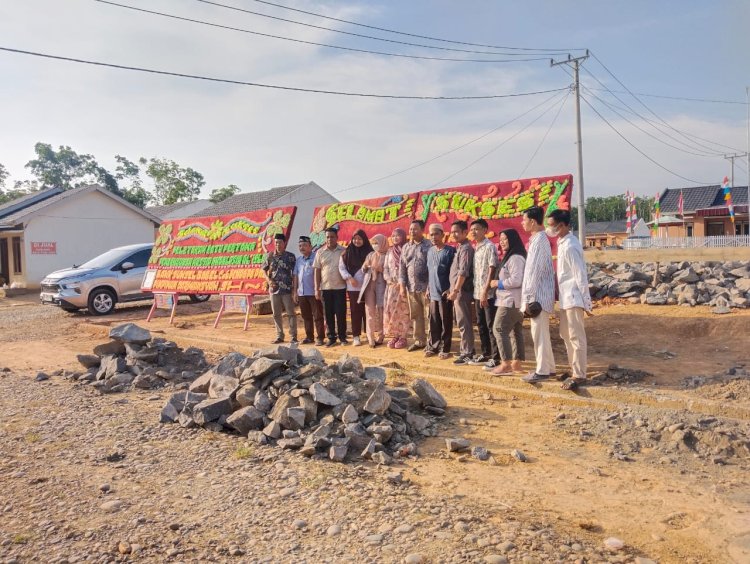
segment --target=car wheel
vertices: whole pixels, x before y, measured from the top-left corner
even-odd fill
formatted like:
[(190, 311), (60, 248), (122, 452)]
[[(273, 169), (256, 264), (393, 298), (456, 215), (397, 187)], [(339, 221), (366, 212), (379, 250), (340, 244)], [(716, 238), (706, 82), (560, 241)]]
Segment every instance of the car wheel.
[(88, 310), (93, 315), (106, 315), (110, 313), (114, 310), (117, 300), (115, 295), (110, 289), (101, 288), (93, 291), (90, 295), (88, 301)]
[(205, 302), (209, 300), (211, 296), (210, 294), (190, 294), (189, 297), (192, 303), (200, 303)]

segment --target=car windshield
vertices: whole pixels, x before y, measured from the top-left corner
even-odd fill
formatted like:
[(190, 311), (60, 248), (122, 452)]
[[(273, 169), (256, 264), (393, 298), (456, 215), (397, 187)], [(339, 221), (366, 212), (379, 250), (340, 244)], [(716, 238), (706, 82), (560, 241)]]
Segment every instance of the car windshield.
[(113, 249), (102, 254), (78, 266), (77, 268), (96, 269), (110, 267), (134, 252), (134, 250), (124, 251), (121, 249)]

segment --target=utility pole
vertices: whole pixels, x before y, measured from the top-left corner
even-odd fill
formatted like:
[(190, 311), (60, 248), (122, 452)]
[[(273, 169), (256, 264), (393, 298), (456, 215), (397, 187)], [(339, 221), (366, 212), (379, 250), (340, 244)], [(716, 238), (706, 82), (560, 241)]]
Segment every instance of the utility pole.
[(579, 240), (584, 247), (586, 246), (585, 235), (586, 231), (585, 226), (585, 198), (584, 189), (583, 166), (581, 129), (579, 67), (589, 56), (588, 48), (584, 56), (573, 58), (569, 54), (567, 59), (555, 62), (554, 58), (550, 60), (550, 66), (567, 65), (572, 66), (574, 73), (574, 83), (577, 135), (578, 183), (578, 202), (577, 206), (578, 216), (578, 234)]
[(734, 179), (734, 163), (735, 159), (742, 158), (746, 156), (744, 153), (735, 153), (733, 154), (724, 155), (725, 159), (731, 162), (730, 185), (732, 188), (735, 186)]
[(750, 86), (746, 86), (746, 90), (747, 112), (747, 148), (746, 146), (747, 154), (748, 178), (748, 184), (747, 188), (748, 192), (748, 200), (747, 204), (748, 216), (748, 221), (747, 225), (748, 229), (748, 236), (750, 236)]

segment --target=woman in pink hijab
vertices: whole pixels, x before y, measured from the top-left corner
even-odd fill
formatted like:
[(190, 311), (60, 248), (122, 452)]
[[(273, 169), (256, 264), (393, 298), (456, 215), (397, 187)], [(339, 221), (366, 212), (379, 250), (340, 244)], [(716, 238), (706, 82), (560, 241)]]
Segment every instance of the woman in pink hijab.
[[(383, 312), (385, 296), (387, 285), (383, 276), (388, 247), (387, 238), (381, 234), (376, 234), (369, 240), (374, 250), (365, 259), (362, 269), (366, 276), (367, 285), (360, 292), (359, 301), (365, 303), (366, 317), (366, 333), (370, 348), (374, 348), (383, 344), (384, 339), (383, 324)], [(369, 282), (367, 277), (369, 273)]]
[(384, 300), (384, 328), (385, 334), (391, 337), (387, 347), (400, 349), (406, 347), (406, 340), (408, 333), (411, 329), (411, 323), (407, 298), (400, 293), (399, 276), (401, 253), (407, 238), (406, 231), (400, 228), (395, 228), (391, 237), (392, 245), (387, 252), (384, 263), (383, 277), (387, 285)]

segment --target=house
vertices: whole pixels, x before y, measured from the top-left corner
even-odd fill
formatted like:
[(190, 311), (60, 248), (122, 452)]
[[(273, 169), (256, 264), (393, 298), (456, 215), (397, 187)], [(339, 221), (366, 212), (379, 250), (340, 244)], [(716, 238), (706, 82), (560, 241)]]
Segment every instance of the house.
[(155, 216), (161, 219), (162, 221), (187, 217), (197, 214), (203, 210), (213, 205), (211, 201), (206, 198), (187, 202), (179, 202), (172, 204), (146, 207), (145, 210)]
[[(667, 189), (660, 198), (660, 211), (663, 216), (676, 216), (680, 221), (665, 224), (660, 218), (659, 237), (691, 237), (741, 235), (749, 235), (748, 220), (748, 187), (732, 187), (731, 192), (735, 215), (734, 225), (732, 224), (720, 185), (691, 187), (678, 189)], [(683, 215), (679, 213), (679, 195), (683, 194)]]
[(38, 287), (42, 279), (50, 272), (84, 262), (112, 248), (130, 244), (151, 242), (160, 223), (159, 218), (137, 207), (98, 185), (88, 185), (68, 190), (54, 188), (38, 191), (0, 205), (0, 274), (6, 283), (29, 288)]
[(298, 206), (289, 241), (289, 248), (291, 252), (297, 252), (297, 243), (299, 235), (309, 235), (315, 208), (321, 206), (338, 202), (338, 200), (312, 181), (305, 184), (278, 187), (263, 191), (252, 192), (237, 194), (192, 215), (192, 217), (217, 216), (234, 214), (257, 210), (288, 206)]
[(627, 220), (618, 220), (606, 222), (592, 222), (586, 224), (586, 247), (591, 247), (602, 248), (614, 245), (618, 246), (622, 246), (625, 239), (629, 237), (649, 237), (651, 234), (648, 227), (643, 219), (639, 218), (634, 227), (632, 235), (627, 233)]

